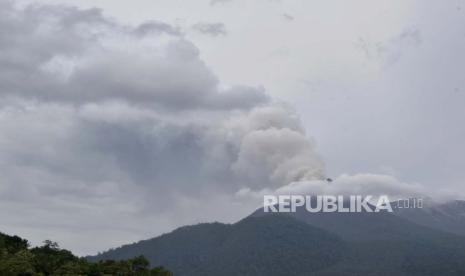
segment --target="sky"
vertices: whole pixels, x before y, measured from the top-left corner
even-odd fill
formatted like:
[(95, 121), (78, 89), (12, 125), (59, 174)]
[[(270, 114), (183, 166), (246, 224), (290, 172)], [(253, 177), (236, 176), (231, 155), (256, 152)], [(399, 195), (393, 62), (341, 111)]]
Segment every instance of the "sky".
[[(210, 221), (231, 222), (239, 220), (260, 206), (263, 194), (283, 193), (381, 193), (396, 196), (424, 195), (439, 199), (464, 199), (465, 104), (465, 1), (403, 1), (205, 0), (155, 0), (113, 1), (0, 0), (0, 201), (1, 231), (18, 234), (37, 244), (46, 239), (51, 239), (81, 255), (91, 254), (127, 243), (155, 236), (183, 225)], [(328, 177), (335, 179), (330, 186), (324, 179)]]

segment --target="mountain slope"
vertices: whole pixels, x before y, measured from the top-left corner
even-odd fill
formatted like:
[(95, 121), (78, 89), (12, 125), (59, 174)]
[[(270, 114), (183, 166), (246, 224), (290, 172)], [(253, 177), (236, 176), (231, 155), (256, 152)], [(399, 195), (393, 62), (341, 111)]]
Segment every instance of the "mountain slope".
[(177, 275), (222, 275), (226, 276), (245, 275), (313, 275), (318, 276), (333, 275), (399, 275), (451, 275), (465, 275), (465, 238), (460, 236), (419, 225), (392, 213), (309, 213), (302, 209), (290, 214), (277, 214), (265, 213), (260, 209), (248, 217), (234, 224), (226, 224), (214, 223), (183, 227), (159, 237), (114, 249), (89, 259), (94, 261), (108, 259), (126, 259), (143, 254), (152, 262), (169, 267)]
[(425, 205), (424, 208), (397, 209), (394, 214), (405, 219), (420, 225), (426, 226), (435, 229), (463, 236), (465, 236), (465, 201), (456, 200), (450, 202), (439, 204), (430, 203)]
[[(328, 231), (337, 235), (347, 242), (348, 248), (344, 259), (335, 266), (328, 269), (328, 275), (465, 275), (465, 239), (460, 236), (416, 224), (393, 213), (384, 212), (376, 213), (363, 212), (359, 213), (311, 213), (302, 208), (298, 208), (297, 212), (289, 214), (299, 220), (308, 224)], [(259, 209), (251, 216), (265, 216), (270, 214)]]
[(261, 217), (250, 217), (231, 225), (215, 223), (184, 227), (162, 236), (109, 251), (95, 257), (88, 258), (92, 260), (119, 259), (142, 254), (152, 262), (160, 263), (173, 270), (175, 275), (304, 275), (327, 268), (339, 262), (346, 247), (344, 243), (336, 236), (327, 232), (298, 221), (286, 215), (272, 215)]

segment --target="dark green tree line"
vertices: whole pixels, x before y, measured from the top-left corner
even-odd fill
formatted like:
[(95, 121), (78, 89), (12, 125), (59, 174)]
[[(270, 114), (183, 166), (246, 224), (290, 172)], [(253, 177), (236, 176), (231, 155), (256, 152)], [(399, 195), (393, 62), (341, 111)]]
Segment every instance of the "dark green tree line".
[(31, 248), (28, 241), (17, 236), (11, 236), (0, 233), (0, 275), (11, 276), (75, 276), (83, 275), (84, 276), (151, 276), (172, 276), (173, 274), (162, 267), (151, 268), (148, 260), (143, 256), (141, 256), (126, 260), (107, 260), (94, 263), (90, 262), (83, 258), (78, 257), (68, 250), (60, 248), (57, 243), (46, 240), (42, 246)]

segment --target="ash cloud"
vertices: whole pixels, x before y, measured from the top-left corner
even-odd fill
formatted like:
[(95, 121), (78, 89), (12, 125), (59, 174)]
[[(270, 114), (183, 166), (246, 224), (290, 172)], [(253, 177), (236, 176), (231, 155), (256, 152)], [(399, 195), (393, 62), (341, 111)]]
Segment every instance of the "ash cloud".
[[(7, 230), (24, 235), (37, 243), (46, 238), (53, 238), (80, 253), (89, 253), (121, 243), (153, 235), (180, 225), (219, 218), (230, 221), (241, 217), (254, 208), (256, 203), (236, 201), (235, 194), (242, 189), (260, 190), (269, 187), (278, 187), (289, 181), (317, 179), (324, 177), (324, 164), (316, 153), (313, 141), (307, 138), (298, 117), (292, 109), (276, 102), (261, 88), (244, 86), (224, 86), (200, 58), (198, 49), (175, 28), (167, 24), (153, 21), (136, 26), (122, 25), (105, 17), (96, 9), (84, 10), (67, 6), (30, 5), (19, 9), (13, 2), (0, 0), (0, 152), (0, 172), (2, 176), (0, 183), (0, 214)], [(236, 204), (237, 211), (228, 217), (219, 211)], [(98, 243), (93, 243), (96, 236), (100, 237)]]
[[(241, 218), (259, 205), (256, 194), (300, 192), (342, 193), (346, 191), (404, 193), (422, 192), (421, 186), (408, 184), (386, 175), (361, 174), (337, 177), (330, 187), (326, 181), (325, 166), (313, 140), (307, 136), (295, 110), (271, 98), (263, 88), (237, 85), (225, 86), (202, 60), (198, 48), (175, 27), (159, 21), (150, 21), (137, 26), (127, 26), (104, 17), (99, 9), (84, 10), (67, 6), (32, 5), (17, 9), (12, 1), (0, 0), (0, 153), (0, 213), (5, 229), (38, 242), (46, 238), (54, 239), (81, 254), (88, 254), (120, 244), (156, 235), (182, 225), (214, 220), (233, 221)], [(392, 41), (414, 41), (406, 34)], [(209, 33), (222, 34), (221, 28)]]

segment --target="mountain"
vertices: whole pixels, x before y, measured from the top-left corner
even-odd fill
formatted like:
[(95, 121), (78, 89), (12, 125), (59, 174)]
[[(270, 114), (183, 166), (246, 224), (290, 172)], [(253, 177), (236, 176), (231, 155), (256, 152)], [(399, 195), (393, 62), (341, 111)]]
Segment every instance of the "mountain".
[(408, 208), (396, 209), (395, 215), (420, 225), (426, 226), (435, 229), (451, 233), (458, 235), (465, 236), (465, 201), (457, 200), (440, 204), (432, 202), (426, 203), (423, 208)]
[[(311, 213), (306, 211), (304, 207), (300, 207), (293, 213), (288, 213), (293, 217), (312, 226), (323, 229), (340, 237), (347, 243), (348, 249), (342, 261), (335, 266), (327, 270), (328, 275), (465, 275), (465, 238), (454, 234), (417, 224), (396, 214), (399, 209), (394, 209), (393, 213), (386, 212), (372, 213), (367, 212), (351, 213), (340, 213), (336, 212), (330, 213)], [(270, 215), (270, 213), (264, 213), (261, 207), (250, 216), (257, 217)]]
[(283, 214), (264, 213), (262, 208), (235, 224), (214, 223), (183, 227), (159, 237), (114, 249), (88, 259), (94, 261), (108, 259), (126, 259), (143, 254), (153, 263), (161, 264), (171, 269), (175, 275), (259, 275), (314, 275), (318, 276), (335, 275), (465, 275), (465, 237), (418, 224), (395, 213), (310, 213), (302, 208), (295, 213)]
[(343, 253), (346, 249), (345, 243), (335, 235), (301, 222), (289, 216), (276, 214), (262, 217), (249, 217), (232, 225), (216, 223), (202, 224), (180, 228), (172, 232), (153, 239), (143, 241), (111, 250), (97, 256), (88, 258), (92, 261), (111, 259), (124, 259), (129, 257), (143, 254), (152, 262), (156, 261), (171, 269), (175, 275), (304, 275), (330, 267), (341, 261)]
[[(433, 223), (429, 222), (425, 219), (424, 224), (417, 223), (413, 220), (414, 216), (407, 216), (402, 209), (397, 209), (394, 205), (392, 213), (383, 211), (377, 213), (364, 211), (362, 212), (342, 213), (336, 212), (324, 212), (310, 213), (303, 207), (296, 208), (296, 212), (287, 213), (298, 220), (333, 233), (348, 241), (395, 240), (403, 241), (414, 240), (438, 240), (450, 239), (454, 241), (460, 238), (445, 232), (450, 232), (438, 228), (430, 227)], [(268, 215), (273, 213), (265, 213), (261, 207), (250, 216), (256, 217)], [(408, 209), (413, 210), (407, 214), (422, 214), (424, 209)]]

